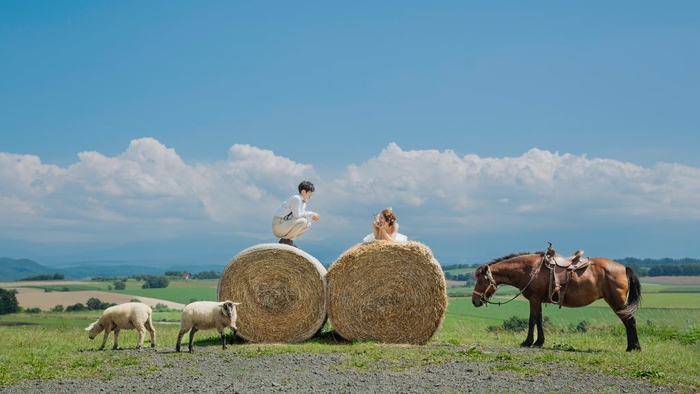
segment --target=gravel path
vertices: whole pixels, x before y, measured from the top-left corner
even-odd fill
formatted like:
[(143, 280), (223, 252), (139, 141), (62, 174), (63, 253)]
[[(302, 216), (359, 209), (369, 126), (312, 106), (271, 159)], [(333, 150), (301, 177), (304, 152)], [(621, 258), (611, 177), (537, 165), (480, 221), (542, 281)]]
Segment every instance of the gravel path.
[[(115, 370), (115, 378), (107, 380), (96, 379), (27, 381), (11, 386), (0, 386), (0, 392), (9, 394), (44, 393), (228, 393), (471, 393), (495, 392), (532, 393), (558, 392), (575, 393), (666, 393), (673, 392), (669, 387), (656, 385), (640, 379), (632, 379), (600, 374), (573, 374), (564, 370), (565, 376), (554, 372), (523, 376), (510, 372), (491, 370), (499, 362), (449, 362), (438, 365), (415, 367), (396, 372), (387, 367), (375, 370), (348, 368), (342, 364), (343, 354), (284, 354), (250, 358), (240, 357), (214, 346), (196, 348), (194, 354), (173, 355), (173, 350), (164, 349), (122, 350), (140, 356), (141, 365)], [(496, 349), (500, 352), (522, 350), (516, 349)], [(533, 363), (533, 367), (548, 366), (541, 363)], [(551, 364), (553, 372), (556, 365)]]

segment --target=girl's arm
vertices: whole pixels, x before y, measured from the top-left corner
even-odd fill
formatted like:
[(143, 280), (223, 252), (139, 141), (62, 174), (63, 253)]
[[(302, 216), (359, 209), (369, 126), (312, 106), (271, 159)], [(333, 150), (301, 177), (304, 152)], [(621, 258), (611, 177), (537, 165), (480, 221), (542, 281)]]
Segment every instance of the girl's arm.
[(377, 221), (375, 220), (373, 223), (372, 228), (372, 232), (375, 240), (382, 239), (381, 236), (381, 234), (380, 227)]
[(393, 226), (386, 225), (380, 228), (380, 236), (378, 237), (375, 236), (376, 239), (381, 239), (390, 241), (394, 241), (396, 235), (398, 231), (398, 224), (396, 223), (395, 222)]

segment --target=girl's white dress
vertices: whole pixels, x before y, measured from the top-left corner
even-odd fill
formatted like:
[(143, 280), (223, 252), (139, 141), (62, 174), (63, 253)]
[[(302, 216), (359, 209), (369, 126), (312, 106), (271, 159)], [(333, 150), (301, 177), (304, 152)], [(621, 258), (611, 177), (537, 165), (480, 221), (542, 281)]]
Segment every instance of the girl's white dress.
[[(407, 236), (400, 233), (396, 233), (395, 240), (393, 241), (398, 242), (404, 242), (408, 241), (408, 240)], [(363, 242), (371, 242), (375, 240), (373, 233), (371, 233), (364, 237)]]

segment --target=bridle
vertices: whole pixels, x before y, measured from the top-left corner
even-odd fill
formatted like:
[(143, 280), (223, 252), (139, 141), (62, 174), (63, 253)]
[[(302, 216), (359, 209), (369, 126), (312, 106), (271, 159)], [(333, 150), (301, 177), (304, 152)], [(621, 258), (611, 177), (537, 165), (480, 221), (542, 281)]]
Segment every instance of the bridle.
[[(489, 300), (498, 289), (498, 285), (493, 278), (489, 265), (486, 265), (486, 271), (485, 275), (489, 282), (489, 284), (483, 292), (483, 293), (476, 292), (474, 289), (472, 296), (476, 295), (485, 306), (488, 306), (489, 304), (502, 305), (506, 304), (512, 301), (520, 295), (531, 283), (538, 274), (544, 262), (547, 258), (547, 254), (545, 252), (542, 257), (542, 260), (533, 271), (529, 280), (527, 284), (514, 296), (510, 300), (503, 302), (490, 302)], [(494, 287), (494, 291), (489, 298), (485, 297), (491, 287)]]
[(489, 282), (489, 284), (484, 291), (480, 293), (474, 290), (472, 296), (477, 295), (483, 304), (488, 305), (490, 297), (486, 298), (485, 296), (488, 292), (491, 287), (495, 288), (494, 289), (494, 293), (498, 290), (498, 286), (493, 277), (489, 267), (487, 264), (486, 269), (486, 273), (485, 275)]

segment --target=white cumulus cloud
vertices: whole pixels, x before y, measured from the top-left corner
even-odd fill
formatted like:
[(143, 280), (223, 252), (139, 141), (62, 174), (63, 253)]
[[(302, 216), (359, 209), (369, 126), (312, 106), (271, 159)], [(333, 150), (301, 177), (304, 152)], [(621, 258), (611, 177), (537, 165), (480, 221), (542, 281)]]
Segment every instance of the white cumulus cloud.
[(651, 168), (647, 168), (610, 159), (592, 159), (582, 156), (545, 151), (534, 148), (517, 157), (487, 158), (471, 155), (460, 157), (450, 150), (443, 151), (427, 150), (403, 151), (393, 142), (376, 157), (359, 165), (350, 165), (344, 178), (333, 181), (332, 190), (342, 190), (337, 198), (349, 205), (356, 194), (362, 195), (365, 201), (398, 205), (412, 217), (416, 217), (427, 223), (435, 223), (434, 218), (447, 227), (448, 223), (487, 226), (507, 226), (519, 221), (532, 223), (540, 220), (543, 225), (561, 224), (570, 221), (623, 221), (631, 218), (700, 220), (700, 169), (674, 164), (660, 163)]
[(507, 226), (564, 226), (568, 222), (623, 222), (627, 220), (700, 220), (700, 169), (671, 163), (659, 163), (650, 168), (614, 160), (564, 154), (534, 148), (517, 157), (481, 157), (472, 154), (461, 156), (450, 150), (403, 150), (393, 142), (367, 162), (349, 165), (346, 172), (336, 179), (322, 181), (311, 164), (300, 163), (253, 146), (237, 144), (230, 147), (226, 161), (187, 163), (172, 149), (151, 138), (132, 140), (125, 152), (110, 158), (98, 152), (79, 152), (77, 162), (64, 168), (42, 163), (38, 156), (0, 153), (0, 236), (30, 239), (38, 234), (49, 240), (52, 233), (127, 235), (142, 238), (211, 231), (270, 238), (270, 216), (280, 202), (294, 192), (299, 181), (307, 179), (315, 183), (318, 189), (308, 207), (322, 214), (315, 237), (346, 235), (358, 239), (369, 230), (370, 213), (393, 205), (401, 223), (414, 232), (449, 232), (459, 228), (492, 229)]

